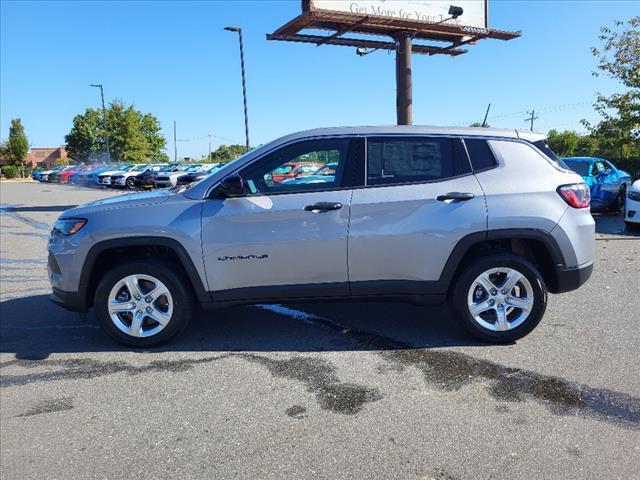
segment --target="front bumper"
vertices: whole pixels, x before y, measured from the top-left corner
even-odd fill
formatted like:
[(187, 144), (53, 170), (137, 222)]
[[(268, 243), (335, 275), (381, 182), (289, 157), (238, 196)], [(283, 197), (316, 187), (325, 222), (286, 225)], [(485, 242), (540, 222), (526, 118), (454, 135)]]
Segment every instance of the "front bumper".
[(556, 268), (556, 284), (553, 289), (553, 293), (563, 293), (575, 290), (588, 281), (593, 271), (593, 261), (576, 267), (570, 268)]
[(635, 200), (627, 197), (625, 207), (625, 222), (630, 223), (640, 223), (640, 200)]
[(78, 292), (68, 292), (52, 287), (53, 292), (50, 296), (50, 300), (54, 303), (70, 311), (84, 313), (88, 312), (88, 307), (86, 301), (86, 296)]

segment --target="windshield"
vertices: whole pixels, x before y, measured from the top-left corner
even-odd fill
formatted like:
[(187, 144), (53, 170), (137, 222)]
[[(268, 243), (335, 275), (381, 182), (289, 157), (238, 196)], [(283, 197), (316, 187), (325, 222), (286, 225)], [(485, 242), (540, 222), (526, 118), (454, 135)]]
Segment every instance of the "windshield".
[(575, 161), (564, 159), (564, 162), (568, 167), (570, 169), (582, 176), (586, 176), (589, 174), (589, 170), (590, 164), (587, 162)]
[(170, 164), (172, 165), (167, 165), (160, 169), (160, 172), (168, 172), (173, 170), (178, 166), (174, 164)]
[(138, 165), (132, 168), (131, 171), (136, 172), (144, 171), (147, 167), (146, 163), (141, 165)]
[(202, 165), (190, 165), (192, 166), (187, 166), (189, 167), (184, 170), (187, 172), (196, 172), (202, 168)]

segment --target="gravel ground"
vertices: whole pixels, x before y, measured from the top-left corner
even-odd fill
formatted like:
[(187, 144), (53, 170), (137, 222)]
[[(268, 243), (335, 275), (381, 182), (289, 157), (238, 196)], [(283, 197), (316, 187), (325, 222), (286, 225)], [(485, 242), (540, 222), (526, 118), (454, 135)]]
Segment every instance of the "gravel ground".
[(115, 192), (62, 185), (11, 182), (0, 185), (0, 469), (2, 479), (49, 478), (179, 478), (500, 479), (533, 479), (640, 478), (640, 281), (640, 238), (624, 234), (620, 216), (598, 216), (597, 263), (591, 280), (578, 291), (551, 297), (545, 318), (532, 334), (512, 346), (488, 346), (474, 342), (455, 325), (446, 307), (421, 307), (394, 303), (308, 304), (245, 307), (199, 313), (185, 333), (165, 348), (147, 351), (124, 349), (104, 336), (91, 313), (87, 322), (49, 302), (46, 272), (46, 240), (50, 227), (62, 210)]

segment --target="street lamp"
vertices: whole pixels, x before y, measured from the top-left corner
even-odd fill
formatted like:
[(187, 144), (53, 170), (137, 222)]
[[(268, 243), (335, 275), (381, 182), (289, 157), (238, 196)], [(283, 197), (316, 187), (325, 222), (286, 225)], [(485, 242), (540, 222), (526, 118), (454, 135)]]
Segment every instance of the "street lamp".
[(103, 86), (102, 84), (90, 84), (91, 87), (99, 88), (100, 90), (102, 107), (103, 115), (103, 127), (105, 131), (106, 146), (107, 150), (108, 162), (109, 164), (111, 162), (109, 142), (109, 138), (107, 126), (107, 121), (105, 105), (104, 99)]
[(241, 64), (242, 82), (243, 94), (244, 110), (245, 128), (246, 146), (246, 150), (249, 151), (250, 145), (249, 138), (248, 115), (247, 106), (246, 85), (244, 59), (243, 44), (242, 29), (238, 27), (227, 26), (224, 29), (231, 32), (237, 32), (239, 37), (240, 57)]

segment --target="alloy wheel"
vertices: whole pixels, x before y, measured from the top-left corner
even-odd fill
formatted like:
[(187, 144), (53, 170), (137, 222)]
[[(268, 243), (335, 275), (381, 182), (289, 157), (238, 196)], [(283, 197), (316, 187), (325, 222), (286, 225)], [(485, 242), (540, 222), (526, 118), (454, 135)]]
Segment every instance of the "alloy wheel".
[(534, 306), (534, 295), (532, 286), (526, 277), (521, 273), (514, 269), (506, 267), (500, 267), (487, 270), (476, 277), (469, 288), (467, 298), (468, 309), (475, 322), (484, 328), (493, 331), (506, 331), (516, 328), (526, 320)]
[(166, 285), (153, 276), (144, 274), (133, 274), (125, 277), (115, 283), (108, 296), (108, 313), (115, 326), (121, 331), (133, 337), (148, 337), (157, 334), (167, 326), (172, 317), (174, 303), (170, 292)]

